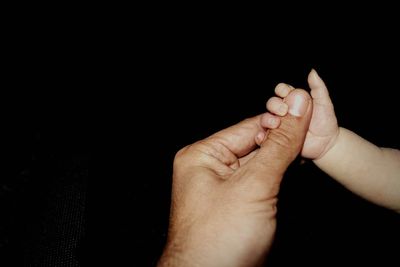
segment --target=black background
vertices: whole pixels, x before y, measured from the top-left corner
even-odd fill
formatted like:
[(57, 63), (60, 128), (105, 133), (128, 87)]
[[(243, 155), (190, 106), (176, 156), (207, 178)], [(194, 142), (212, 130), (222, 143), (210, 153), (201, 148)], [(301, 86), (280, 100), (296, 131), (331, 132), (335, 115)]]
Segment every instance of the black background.
[[(120, 77), (128, 77), (128, 81), (123, 78), (125, 91), (116, 97), (118, 115), (113, 118), (117, 137), (113, 146), (125, 152), (115, 155), (119, 170), (105, 184), (102, 206), (95, 204), (104, 221), (89, 239), (100, 243), (101, 254), (96, 250), (90, 258), (149, 267), (157, 262), (166, 238), (169, 211), (172, 164), (174, 155), (178, 149), (248, 117), (265, 111), (265, 102), (273, 93), (274, 86), (279, 82), (286, 82), (298, 87), (307, 88), (306, 77), (311, 68), (316, 68), (329, 87), (340, 125), (350, 129), (378, 145), (398, 148), (397, 111), (396, 89), (399, 54), (392, 32), (350, 30), (349, 36), (327, 32), (325, 36), (317, 36), (306, 28), (296, 34), (276, 34), (260, 27), (223, 27), (196, 25), (157, 24), (153, 29), (137, 39), (131, 53), (115, 54), (121, 61)], [(293, 165), (285, 177), (279, 198), (277, 237), (269, 258), (269, 266), (285, 266), (289, 264), (319, 266), (334, 265), (346, 263), (365, 264), (378, 263), (383, 265), (398, 261), (399, 216), (365, 201), (352, 194), (316, 168), (311, 162), (301, 166)], [(98, 219), (89, 224), (98, 226)]]
[[(238, 15), (235, 23), (230, 20), (213, 20), (208, 16), (201, 16), (194, 19), (167, 17), (157, 21), (150, 17), (133, 21), (121, 19), (114, 25), (100, 25), (99, 39), (87, 41), (94, 28), (88, 27), (78, 33), (68, 29), (69, 24), (51, 29), (46, 27), (42, 34), (34, 26), (27, 29), (31, 37), (12, 45), (18, 56), (8, 68), (14, 82), (12, 102), (5, 105), (6, 133), (4, 154), (7, 159), (6, 177), (40, 166), (41, 173), (46, 172), (46, 179), (26, 178), (16, 185), (15, 194), (7, 195), (3, 240), (12, 240), (2, 243), (7, 258), (17, 266), (30, 259), (20, 247), (34, 246), (35, 227), (26, 229), (26, 225), (40, 224), (41, 216), (29, 216), (43, 205), (39, 196), (49, 192), (42, 186), (72, 169), (88, 170), (89, 144), (93, 145), (100, 160), (88, 186), (79, 187), (87, 196), (85, 200), (84, 232), (76, 243), (73, 253), (83, 267), (103, 263), (125, 266), (151, 266), (156, 264), (165, 243), (168, 221), (173, 154), (182, 147), (251, 116), (264, 112), (266, 100), (273, 95), (274, 86), (281, 81), (307, 89), (306, 77), (311, 68), (315, 68), (328, 85), (340, 125), (350, 129), (378, 145), (398, 148), (398, 71), (399, 53), (392, 22), (382, 25), (360, 22), (319, 31), (310, 24), (304, 27), (296, 24), (284, 29), (274, 27), (280, 21), (268, 22), (262, 18), (247, 20)], [(286, 173), (279, 196), (277, 236), (268, 260), (269, 266), (303, 265), (322, 266), (347, 263), (388, 265), (397, 261), (400, 236), (400, 216), (358, 198), (320, 171), (311, 162), (302, 165), (294, 164)], [(31, 160), (32, 153), (41, 157), (39, 163)], [(18, 93), (20, 88), (34, 88), (27, 93)], [(9, 184), (11, 178), (2, 178), (3, 184)], [(13, 222), (26, 219), (21, 225)]]

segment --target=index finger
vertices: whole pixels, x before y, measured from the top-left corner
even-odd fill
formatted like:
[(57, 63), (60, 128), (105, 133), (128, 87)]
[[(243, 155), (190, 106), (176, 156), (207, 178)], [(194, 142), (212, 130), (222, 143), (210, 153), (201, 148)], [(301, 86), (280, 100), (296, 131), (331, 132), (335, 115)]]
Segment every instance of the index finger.
[(248, 154), (256, 148), (257, 146), (255, 139), (256, 134), (261, 131), (264, 131), (260, 124), (260, 115), (254, 117), (246, 119), (239, 123), (216, 133), (207, 138), (205, 141), (217, 142), (223, 145), (227, 148), (239, 158), (244, 156)]

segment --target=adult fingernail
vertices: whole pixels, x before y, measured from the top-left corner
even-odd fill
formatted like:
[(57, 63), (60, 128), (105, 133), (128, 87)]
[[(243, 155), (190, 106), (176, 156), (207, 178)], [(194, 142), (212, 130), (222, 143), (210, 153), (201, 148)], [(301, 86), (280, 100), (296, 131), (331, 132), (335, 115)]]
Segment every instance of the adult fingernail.
[(289, 112), (291, 115), (299, 117), (304, 115), (307, 109), (307, 101), (308, 101), (304, 96), (304, 95), (299, 93), (295, 93), (291, 98), (290, 96), (287, 103), (289, 106)]

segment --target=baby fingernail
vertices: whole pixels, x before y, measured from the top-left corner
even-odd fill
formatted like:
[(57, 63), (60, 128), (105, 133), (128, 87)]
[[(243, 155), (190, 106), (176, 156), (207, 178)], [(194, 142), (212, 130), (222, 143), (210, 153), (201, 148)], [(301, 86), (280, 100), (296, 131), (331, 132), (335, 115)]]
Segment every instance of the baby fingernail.
[(279, 115), (286, 115), (286, 114), (288, 111), (288, 105), (287, 105), (283, 103), (282, 103), (279, 108)]

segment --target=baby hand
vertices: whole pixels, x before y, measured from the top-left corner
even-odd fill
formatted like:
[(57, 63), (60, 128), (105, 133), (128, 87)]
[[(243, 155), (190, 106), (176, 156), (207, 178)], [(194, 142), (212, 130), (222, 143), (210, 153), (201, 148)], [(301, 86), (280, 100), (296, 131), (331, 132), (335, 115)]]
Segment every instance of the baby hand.
[[(303, 157), (315, 160), (323, 157), (330, 148), (334, 145), (339, 132), (339, 129), (336, 118), (333, 105), (329, 96), (328, 90), (324, 82), (318, 75), (316, 71), (312, 70), (308, 77), (308, 83), (311, 90), (311, 94), (313, 101), (313, 110), (311, 122), (308, 130), (301, 154)], [(286, 96), (294, 89), (292, 86), (281, 83), (276, 86), (275, 91), (277, 97), (273, 97), (268, 100), (266, 106), (269, 112), (262, 115), (261, 120), (261, 126), (270, 129), (277, 128), (280, 123), (280, 117), (286, 115), (288, 111), (288, 107), (285, 101)]]

